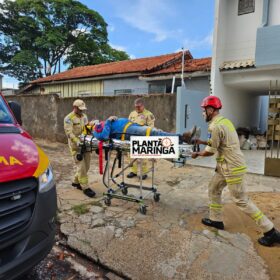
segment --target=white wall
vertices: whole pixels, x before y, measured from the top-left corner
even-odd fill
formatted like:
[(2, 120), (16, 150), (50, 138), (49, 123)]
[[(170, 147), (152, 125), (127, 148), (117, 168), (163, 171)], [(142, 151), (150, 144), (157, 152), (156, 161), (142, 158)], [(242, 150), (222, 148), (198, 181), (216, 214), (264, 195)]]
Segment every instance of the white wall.
[(148, 93), (148, 83), (145, 81), (139, 80), (138, 77), (132, 77), (128, 78), (124, 78), (112, 79), (104, 80), (104, 95), (106, 96), (110, 95), (114, 95), (114, 90), (131, 89), (133, 94)]
[(226, 25), (221, 22), (222, 26), (226, 30), (225, 33), (226, 35), (223, 40), (225, 49), (224, 56), (225, 61), (237, 60), (246, 59), (254, 59), (255, 54), (256, 40), (256, 34), (257, 28), (261, 26), (262, 21), (263, 1), (261, 0), (255, 0), (255, 12), (238, 16), (238, 0), (222, 0), (227, 2), (222, 12), (226, 14), (226, 18), (225, 19), (227, 23)]
[(270, 26), (273, 25), (280, 25), (280, 0), (270, 0), (269, 17), (268, 25)]
[(248, 14), (238, 16), (238, 0), (216, 0), (215, 21), (215, 25), (213, 43), (213, 51), (211, 73), (211, 86), (213, 95), (220, 97), (223, 104), (223, 108), (221, 112), (224, 116), (232, 120), (236, 127), (243, 126), (258, 127), (260, 120), (260, 98), (253, 95), (248, 92), (244, 92), (240, 90), (231, 88), (224, 85), (223, 76), (219, 69), (223, 62), (233, 60), (254, 59), (255, 55), (256, 39), (256, 34), (257, 28), (262, 24), (262, 10), (263, 0), (255, 0), (255, 12)]
[[(221, 98), (223, 106), (221, 113), (224, 116), (228, 118), (233, 122), (236, 127), (259, 127), (260, 123), (261, 99), (259, 96), (251, 94), (247, 92), (243, 92), (239, 90), (224, 87), (217, 96)], [(226, 91), (226, 95), (224, 94)]]

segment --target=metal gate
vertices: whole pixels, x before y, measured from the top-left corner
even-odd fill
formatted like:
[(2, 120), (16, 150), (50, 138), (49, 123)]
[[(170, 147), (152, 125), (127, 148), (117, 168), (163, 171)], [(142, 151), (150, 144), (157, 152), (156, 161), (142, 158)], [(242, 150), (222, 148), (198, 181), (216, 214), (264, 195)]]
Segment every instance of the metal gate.
[(275, 176), (280, 177), (280, 89), (277, 81), (274, 82), (270, 81), (269, 92), (269, 97), (268, 120), (267, 133), (266, 135), (267, 145), (265, 153), (265, 169), (264, 174), (270, 176)]
[(190, 129), (195, 125), (201, 128), (201, 139), (206, 139), (207, 135), (208, 126), (202, 116), (202, 112), (200, 106), (202, 99), (208, 96), (208, 91), (199, 90), (201, 91), (195, 90), (197, 91), (187, 89), (184, 87), (178, 87), (177, 90), (176, 113), (176, 133), (182, 133)]

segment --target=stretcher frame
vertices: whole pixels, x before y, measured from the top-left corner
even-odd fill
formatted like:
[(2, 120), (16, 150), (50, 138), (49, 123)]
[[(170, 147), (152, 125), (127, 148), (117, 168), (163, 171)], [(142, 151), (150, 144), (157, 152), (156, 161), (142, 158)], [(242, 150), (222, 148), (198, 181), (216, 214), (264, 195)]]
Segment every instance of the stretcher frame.
[[(136, 203), (138, 204), (140, 213), (145, 215), (147, 211), (147, 206), (144, 201), (147, 197), (152, 195), (155, 202), (160, 202), (160, 195), (154, 183), (155, 175), (155, 160), (151, 159), (151, 166), (146, 174), (142, 172), (142, 165), (143, 159), (132, 159), (129, 164), (125, 164), (124, 156), (130, 153), (130, 141), (124, 140), (111, 139), (103, 143), (102, 149), (105, 155), (105, 166), (102, 179), (103, 185), (107, 188), (107, 192), (103, 193), (105, 205), (110, 206), (112, 199), (119, 199)], [(77, 155), (77, 160), (82, 160), (84, 153), (96, 151), (98, 154), (99, 140), (90, 135), (82, 135), (80, 138), (80, 149)], [(140, 179), (139, 184), (133, 184), (125, 182), (125, 171), (138, 161), (140, 162), (140, 172), (139, 177)], [(184, 144), (179, 146), (180, 156), (178, 160), (169, 160), (181, 166), (185, 164), (186, 159), (191, 157), (191, 152), (195, 149), (193, 145)], [(149, 174), (151, 172), (151, 185), (147, 186), (143, 185), (143, 175)], [(129, 188), (139, 189), (139, 196), (131, 195), (128, 194)], [(116, 168), (116, 164), (118, 164), (118, 168), (122, 168), (120, 172), (115, 172)]]

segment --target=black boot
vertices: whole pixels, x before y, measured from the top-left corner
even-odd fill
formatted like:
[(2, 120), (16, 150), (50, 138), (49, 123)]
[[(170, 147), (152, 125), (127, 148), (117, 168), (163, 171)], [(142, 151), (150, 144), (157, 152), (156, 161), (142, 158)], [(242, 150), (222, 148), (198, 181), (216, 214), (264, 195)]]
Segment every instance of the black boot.
[(80, 190), (82, 190), (82, 188), (80, 184), (78, 183), (72, 183), (72, 186)]
[(83, 189), (83, 193), (87, 196), (91, 198), (95, 196), (96, 195), (95, 191), (91, 190), (93, 189), (88, 188), (84, 190)]
[(142, 180), (146, 180), (148, 176), (148, 174), (147, 176), (146, 174), (142, 176)]
[(224, 226), (223, 222), (215, 221), (213, 221), (207, 218), (203, 218), (201, 221), (204, 225), (216, 228), (222, 230), (224, 230)]
[(274, 228), (268, 232), (264, 233), (264, 236), (258, 239), (258, 241), (261, 245), (271, 247), (269, 246), (273, 246), (276, 243), (280, 244), (280, 232)]
[(130, 172), (127, 176), (127, 178), (132, 178), (137, 176), (138, 175), (132, 172)]

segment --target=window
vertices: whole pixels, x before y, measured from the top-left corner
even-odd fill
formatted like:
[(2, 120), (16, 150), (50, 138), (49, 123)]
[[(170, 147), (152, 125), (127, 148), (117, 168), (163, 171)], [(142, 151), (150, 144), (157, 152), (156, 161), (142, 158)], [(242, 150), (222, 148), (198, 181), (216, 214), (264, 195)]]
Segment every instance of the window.
[(0, 123), (13, 123), (13, 120), (10, 113), (7, 108), (6, 105), (2, 99), (0, 95)]
[(238, 7), (238, 15), (241, 15), (249, 13), (253, 13), (255, 10), (255, 0), (239, 0)]
[(149, 87), (149, 94), (160, 93), (166, 93), (166, 85), (164, 84), (150, 84)]
[(78, 91), (78, 92), (77, 96), (80, 97), (85, 97), (93, 95), (90, 91)]
[(130, 89), (120, 89), (118, 90), (114, 90), (114, 95), (131, 94), (132, 92), (132, 90)]

